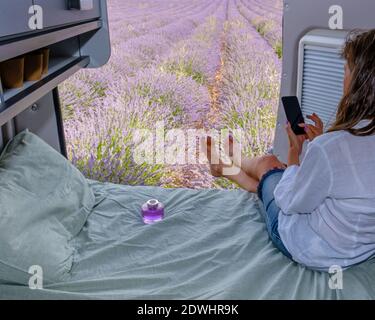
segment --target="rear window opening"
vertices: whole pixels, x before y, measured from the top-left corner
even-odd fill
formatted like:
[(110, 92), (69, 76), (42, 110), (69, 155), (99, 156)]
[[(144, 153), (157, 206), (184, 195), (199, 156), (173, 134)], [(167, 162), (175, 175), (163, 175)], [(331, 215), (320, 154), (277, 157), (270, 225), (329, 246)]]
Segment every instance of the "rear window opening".
[[(279, 98), (282, 49), (282, 22), (283, 0), (254, 1), (197, 1), (125, 1), (116, 0), (108, 3), (112, 46), (112, 56), (108, 64), (98, 70), (83, 70), (59, 86), (69, 159), (89, 178), (109, 182), (132, 185), (156, 185), (166, 187), (209, 188), (238, 188), (224, 179), (212, 177), (207, 164), (201, 164), (198, 137), (206, 133), (225, 135), (222, 129), (240, 131), (245, 155), (252, 156), (263, 154), (271, 149), (273, 144)], [(134, 153), (140, 149), (140, 143), (144, 146), (144, 162), (134, 159)], [(148, 130), (148, 134), (142, 135), (142, 130)]]

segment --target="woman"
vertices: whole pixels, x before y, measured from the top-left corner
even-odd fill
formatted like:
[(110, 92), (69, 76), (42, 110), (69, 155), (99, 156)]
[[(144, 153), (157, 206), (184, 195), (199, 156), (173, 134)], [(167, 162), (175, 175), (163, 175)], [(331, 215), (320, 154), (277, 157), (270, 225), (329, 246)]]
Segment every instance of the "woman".
[[(284, 255), (309, 268), (326, 271), (332, 266), (348, 267), (369, 259), (375, 252), (375, 55), (375, 29), (364, 33), (352, 32), (349, 36), (342, 54), (347, 61), (345, 68), (344, 95), (339, 105), (336, 120), (327, 133), (323, 134), (323, 123), (315, 113), (309, 117), (316, 125), (299, 124), (305, 128), (306, 136), (296, 136), (288, 122), (286, 129), (289, 139), (288, 165), (284, 165), (275, 156), (269, 155), (252, 159), (244, 159), (239, 163), (233, 163), (242, 169), (238, 175), (226, 177), (250, 192), (257, 192), (263, 203), (266, 213), (265, 218), (268, 232), (273, 243)], [(221, 160), (220, 165), (211, 165), (212, 174), (221, 177), (224, 165)], [(307, 138), (309, 141), (303, 161), (299, 160), (303, 143)], [(207, 137), (207, 157), (211, 160), (212, 139)]]

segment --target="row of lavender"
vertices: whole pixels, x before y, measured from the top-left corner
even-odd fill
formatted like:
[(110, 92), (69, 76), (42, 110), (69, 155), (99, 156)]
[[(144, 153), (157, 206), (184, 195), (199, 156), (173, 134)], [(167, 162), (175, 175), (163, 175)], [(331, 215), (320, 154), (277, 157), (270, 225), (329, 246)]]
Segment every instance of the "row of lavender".
[[(242, 128), (242, 140), (243, 154), (248, 157), (264, 154), (272, 147), (276, 122), (276, 113), (278, 104), (281, 64), (279, 59), (270, 45), (256, 30), (249, 19), (244, 16), (241, 5), (241, 0), (230, 1), (228, 17), (226, 25), (226, 49), (224, 55), (224, 61), (221, 110), (222, 114), (221, 123), (223, 127), (234, 129)], [(231, 188), (236, 187), (226, 180), (218, 179), (217, 184), (222, 187)]]
[(250, 22), (256, 29), (259, 34), (266, 39), (273, 48), (280, 59), (282, 55), (282, 16), (283, 0), (241, 0), (237, 2), (238, 9), (242, 16)]
[[(176, 1), (154, 14), (155, 7), (151, 4), (149, 12), (147, 8), (138, 10), (151, 18), (139, 23), (139, 13), (125, 23), (128, 27), (124, 29), (124, 22), (116, 13), (112, 16), (114, 20), (111, 28), (113, 43), (112, 59), (103, 69), (84, 71), (61, 86), (68, 150), (71, 160), (88, 178), (119, 183), (138, 185), (151, 184), (155, 185), (163, 183), (165, 171), (163, 165), (134, 162), (133, 151), (135, 147), (134, 136), (135, 129), (152, 128), (157, 121), (163, 120), (168, 128), (180, 127), (184, 123), (196, 120), (210, 105), (208, 86), (220, 61), (218, 44), (225, 16), (226, 0), (208, 1), (180, 2)], [(111, 10), (122, 11), (122, 4), (119, 0), (116, 6), (113, 2)], [(133, 28), (129, 28), (129, 22), (134, 21)]]

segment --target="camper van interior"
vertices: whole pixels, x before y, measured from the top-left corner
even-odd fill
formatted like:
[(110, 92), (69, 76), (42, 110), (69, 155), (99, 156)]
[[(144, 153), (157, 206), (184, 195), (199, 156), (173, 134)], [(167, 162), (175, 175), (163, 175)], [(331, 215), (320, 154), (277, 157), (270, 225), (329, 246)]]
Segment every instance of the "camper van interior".
[[(149, 183), (158, 173), (158, 163), (138, 165), (132, 160), (115, 172), (120, 160), (114, 155), (106, 158), (102, 140), (108, 136), (100, 130), (100, 120), (115, 110), (139, 102), (139, 107), (112, 117), (106, 125), (111, 131), (111, 148), (121, 154), (129, 153), (143, 143), (119, 144), (143, 117), (149, 117), (150, 123), (140, 126), (140, 132), (156, 129), (147, 126), (158, 126), (158, 117), (173, 104), (175, 108), (172, 116), (188, 127), (194, 122), (194, 128), (217, 128), (218, 107), (222, 102), (216, 83), (226, 83), (226, 92), (235, 92), (223, 103), (225, 115), (235, 115), (228, 103), (246, 109), (257, 93), (264, 108), (248, 116), (252, 127), (261, 112), (267, 112), (270, 99), (276, 99), (275, 117), (262, 122), (268, 129), (261, 132), (271, 144), (255, 143), (248, 153), (266, 151), (287, 165), (289, 141), (285, 129), (286, 117), (281, 97), (298, 96), (303, 116), (318, 114), (326, 130), (333, 124), (343, 92), (345, 59), (341, 55), (349, 30), (374, 30), (375, 1), (371, 0), (286, 0), (282, 1), (224, 0), (163, 1), (103, 0), (0, 0), (0, 299), (333, 299), (375, 299), (375, 260), (370, 258), (349, 268), (334, 265), (328, 270), (315, 270), (298, 263), (281, 253), (268, 236), (264, 221), (265, 209), (257, 194), (236, 187), (222, 178), (215, 180), (220, 188), (207, 187), (200, 180), (201, 167), (197, 165), (198, 179), (190, 170), (186, 184), (170, 183), (165, 185)], [(213, 69), (213, 84), (202, 90), (206, 77), (203, 73), (168, 62), (175, 57), (162, 51), (167, 33), (169, 44), (179, 44), (179, 61), (190, 52), (189, 41), (180, 40), (190, 37), (196, 41), (191, 47), (198, 48), (198, 41), (206, 46), (198, 50), (217, 50), (222, 56), (209, 55), (207, 59), (218, 66)], [(107, 97), (93, 74), (99, 70), (108, 79), (116, 73), (138, 90), (140, 97), (135, 97), (116, 80), (105, 90), (122, 92), (117, 98)], [(245, 78), (257, 72), (277, 85), (264, 90), (251, 91), (239, 95), (236, 90)], [(139, 61), (130, 58), (136, 54), (161, 60), (157, 68), (150, 62), (141, 75), (145, 81), (157, 76), (158, 81), (141, 87), (137, 71)], [(267, 10), (279, 20), (280, 43), (274, 41), (272, 30), (257, 20)], [(174, 96), (161, 95), (144, 103), (149, 91), (179, 83)], [(228, 54), (227, 61), (240, 61), (239, 76), (231, 78), (219, 67), (230, 69), (222, 55)], [(194, 109), (199, 104), (212, 109), (198, 112), (188, 121), (180, 111), (184, 103)], [(247, 71), (243, 68), (255, 56), (254, 49), (263, 51), (258, 65)], [(157, 168), (153, 176), (143, 178), (148, 165)], [(150, 38), (145, 38), (146, 28), (160, 30)], [(261, 59), (269, 61), (271, 67), (259, 71)], [(165, 16), (162, 22), (153, 22), (150, 11), (156, 16)], [(121, 9), (132, 8), (132, 12), (123, 18)], [(212, 36), (222, 40), (208, 48)], [(255, 45), (246, 41), (251, 28), (251, 39), (258, 39)], [(165, 123), (165, 128), (178, 134), (177, 128)], [(181, 92), (195, 93), (189, 101)], [(200, 188), (192, 188), (189, 183), (195, 179)], [(167, 176), (178, 181), (176, 171)], [(187, 28), (200, 31), (191, 36)], [(236, 122), (232, 122), (233, 135), (236, 135)], [(132, 184), (123, 176), (133, 176)], [(119, 64), (115, 60), (120, 54), (123, 58)], [(246, 39), (230, 47), (239, 38)], [(85, 90), (88, 82), (94, 90)], [(205, 104), (206, 96), (213, 101)], [(144, 160), (148, 152), (138, 157)], [(167, 28), (176, 32), (171, 36)], [(207, 117), (199, 121), (201, 113)], [(81, 126), (87, 120), (87, 129)], [(165, 72), (162, 78), (157, 72)]]

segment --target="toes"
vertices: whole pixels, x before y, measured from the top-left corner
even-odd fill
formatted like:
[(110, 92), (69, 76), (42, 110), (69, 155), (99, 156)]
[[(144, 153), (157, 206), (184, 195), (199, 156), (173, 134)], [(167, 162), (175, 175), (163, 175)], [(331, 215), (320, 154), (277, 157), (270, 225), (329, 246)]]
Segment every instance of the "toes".
[(212, 176), (217, 177), (222, 177), (222, 167), (218, 165), (212, 165), (211, 164), (210, 169)]

